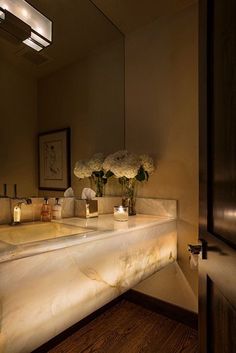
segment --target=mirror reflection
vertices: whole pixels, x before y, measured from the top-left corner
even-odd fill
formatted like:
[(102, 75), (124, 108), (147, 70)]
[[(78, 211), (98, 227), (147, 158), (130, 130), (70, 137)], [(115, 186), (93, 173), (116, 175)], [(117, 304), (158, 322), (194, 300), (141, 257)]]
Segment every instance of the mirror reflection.
[[(87, 158), (97, 152), (109, 153), (124, 148), (124, 39), (121, 33), (89, 0), (70, 1), (62, 0), (55, 2), (51, 2), (44, 0), (32, 0), (28, 3), (52, 21), (52, 43), (42, 50), (38, 52), (15, 38), (10, 38), (1, 26), (0, 31), (0, 74), (1, 120), (0, 139), (1, 143), (0, 156), (1, 169), (0, 176), (0, 194), (3, 195), (3, 184), (6, 183), (8, 196), (13, 196), (16, 183), (18, 196), (33, 196), (51, 194), (47, 189), (38, 191), (39, 179), (38, 134), (64, 129), (69, 127), (71, 132), (71, 147), (69, 152), (71, 180), (71, 184), (79, 196), (84, 185), (73, 174), (74, 163), (79, 159)], [(53, 195), (62, 193), (53, 191)]]

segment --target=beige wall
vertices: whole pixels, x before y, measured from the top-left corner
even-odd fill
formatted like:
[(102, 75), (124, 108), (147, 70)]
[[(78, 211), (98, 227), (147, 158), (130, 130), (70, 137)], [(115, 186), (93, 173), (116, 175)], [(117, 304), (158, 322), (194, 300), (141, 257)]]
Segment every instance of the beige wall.
[(18, 196), (30, 196), (37, 195), (37, 166), (36, 157), (37, 135), (37, 87), (36, 80), (22, 73), (11, 64), (3, 60), (0, 60), (0, 101), (1, 99), (0, 110), (1, 123), (0, 132), (0, 163), (1, 167), (0, 172), (0, 194), (2, 194), (2, 184), (7, 182), (10, 196), (13, 194), (13, 184), (16, 183), (18, 187)]
[(197, 273), (189, 270), (187, 244), (197, 242), (198, 216), (198, 114), (197, 99), (198, 95), (197, 88), (197, 5), (193, 5), (183, 11), (161, 19), (128, 35), (126, 39), (126, 145), (128, 150), (136, 152), (147, 152), (153, 155), (157, 163), (157, 171), (150, 179), (148, 184), (139, 187), (139, 195), (147, 197), (173, 198), (178, 200), (178, 261), (192, 288), (197, 294)]
[(164, 301), (172, 304), (186, 309), (193, 312), (198, 312), (198, 301), (190, 285), (176, 261), (163, 268), (134, 287), (134, 289), (140, 292), (150, 296)]
[[(63, 69), (49, 77), (39, 81), (38, 92), (38, 108), (39, 128), (41, 132), (70, 126), (72, 133), (71, 150), (72, 170), (75, 163), (78, 159), (90, 157), (93, 153), (102, 152), (106, 154), (117, 150), (123, 148), (124, 144), (124, 41), (122, 39), (106, 46), (100, 49), (96, 52), (70, 66)], [(72, 173), (72, 185), (77, 195), (79, 195), (84, 184), (83, 182), (78, 180)]]

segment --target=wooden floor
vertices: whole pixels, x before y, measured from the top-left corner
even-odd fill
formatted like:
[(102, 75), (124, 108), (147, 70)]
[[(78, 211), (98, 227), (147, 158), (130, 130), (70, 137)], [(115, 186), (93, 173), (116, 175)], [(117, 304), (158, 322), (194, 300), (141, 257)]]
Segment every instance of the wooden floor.
[(77, 331), (53, 348), (47, 351), (51, 353), (181, 353), (198, 353), (197, 340), (197, 331), (189, 327), (141, 307), (126, 300), (121, 301), (95, 319)]

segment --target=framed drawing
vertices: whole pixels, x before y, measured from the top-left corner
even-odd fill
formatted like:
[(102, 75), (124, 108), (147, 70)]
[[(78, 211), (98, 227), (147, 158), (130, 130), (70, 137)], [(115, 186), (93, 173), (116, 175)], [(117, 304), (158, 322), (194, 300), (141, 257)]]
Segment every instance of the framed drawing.
[(71, 185), (70, 160), (70, 127), (65, 129), (59, 130), (43, 133), (39, 135), (39, 189), (48, 190), (65, 190)]

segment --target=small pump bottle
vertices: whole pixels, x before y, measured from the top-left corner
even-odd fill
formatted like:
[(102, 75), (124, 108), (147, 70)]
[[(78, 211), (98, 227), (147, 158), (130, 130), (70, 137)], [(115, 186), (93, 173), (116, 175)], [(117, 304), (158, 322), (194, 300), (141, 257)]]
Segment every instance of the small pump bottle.
[(16, 224), (20, 224), (21, 216), (21, 209), (20, 205), (16, 205), (14, 208), (13, 215), (13, 223)]
[(44, 201), (44, 203), (42, 207), (41, 214), (41, 221), (44, 222), (50, 222), (51, 220), (52, 213), (51, 210), (51, 206), (48, 202), (48, 198), (45, 198)]
[(60, 220), (62, 218), (61, 214), (62, 216), (62, 207), (60, 203), (59, 205), (59, 198), (56, 198), (55, 203), (52, 208), (52, 219), (56, 220)]

